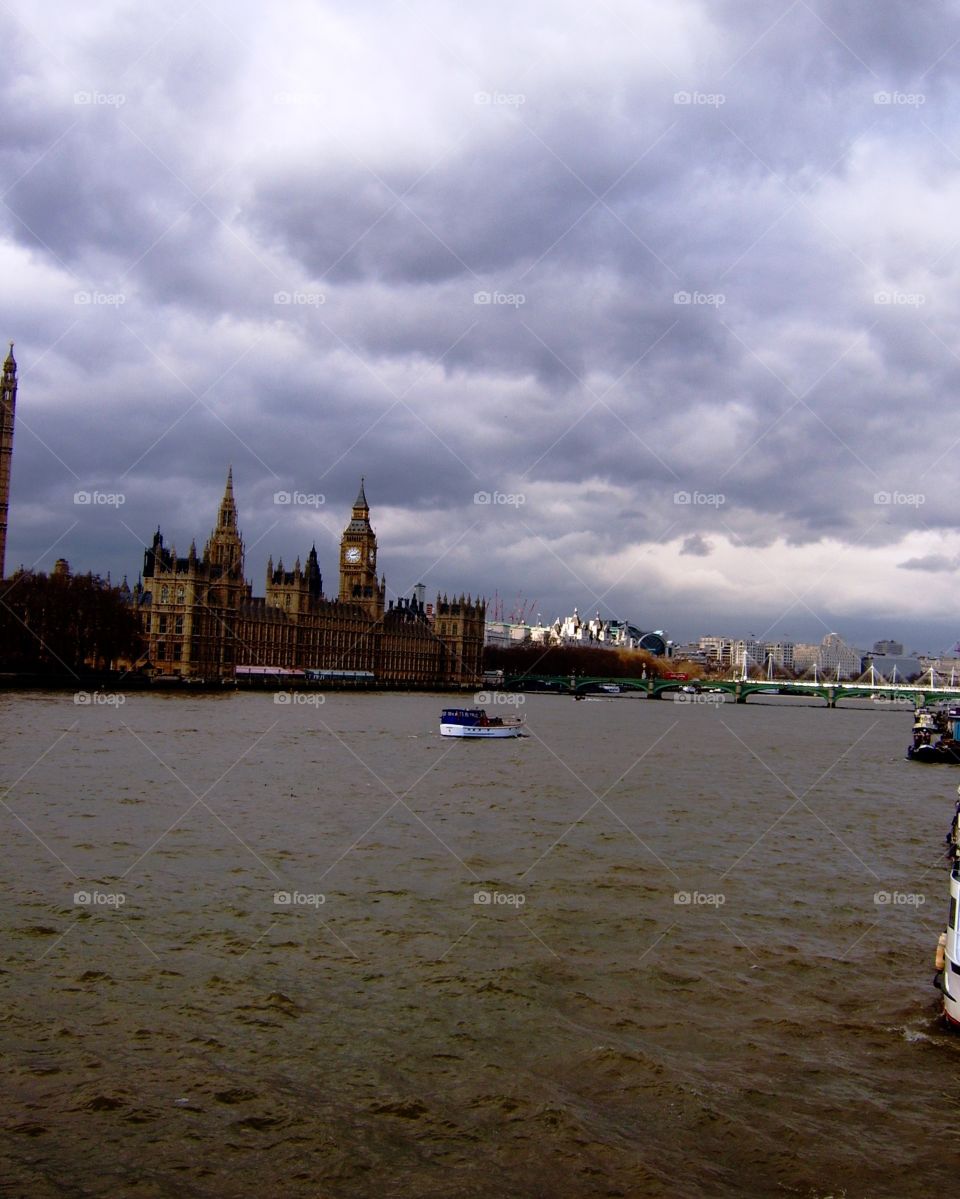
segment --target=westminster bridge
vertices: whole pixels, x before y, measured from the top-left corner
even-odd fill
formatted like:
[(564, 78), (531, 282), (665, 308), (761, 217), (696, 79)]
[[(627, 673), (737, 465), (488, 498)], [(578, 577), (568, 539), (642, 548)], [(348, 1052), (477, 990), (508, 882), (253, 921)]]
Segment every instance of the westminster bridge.
[(846, 682), (822, 680), (815, 682), (765, 680), (761, 679), (710, 680), (692, 684), (688, 681), (658, 677), (624, 678), (572, 675), (554, 676), (529, 674), (508, 676), (494, 685), (498, 689), (516, 692), (524, 691), (582, 696), (610, 693), (615, 686), (621, 693), (645, 693), (647, 699), (662, 699), (671, 695), (688, 702), (710, 702), (710, 697), (730, 696), (735, 703), (744, 703), (753, 695), (778, 695), (822, 698), (831, 709), (844, 699), (872, 699), (876, 702), (910, 704), (916, 707), (943, 701), (960, 701), (960, 685)]

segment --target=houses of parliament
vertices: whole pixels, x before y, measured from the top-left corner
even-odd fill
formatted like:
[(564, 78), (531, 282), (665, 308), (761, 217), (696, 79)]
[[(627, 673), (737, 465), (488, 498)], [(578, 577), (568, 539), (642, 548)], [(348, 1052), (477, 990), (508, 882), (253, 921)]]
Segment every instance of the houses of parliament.
[[(437, 595), (435, 604), (424, 605), (422, 586), (410, 597), (387, 601), (385, 579), (377, 576), (377, 538), (370, 521), (363, 480), (340, 544), (338, 595), (326, 597), (315, 546), (302, 566), (299, 557), (291, 571), (267, 562), (265, 597), (255, 597), (244, 576), (244, 545), (238, 526), (231, 468), (213, 531), (201, 555), (193, 542), (185, 558), (165, 546), (159, 529), (144, 554), (142, 576), (129, 598), (139, 618), (144, 652), (133, 667), (155, 675), (197, 680), (217, 680), (237, 676), (238, 669), (313, 670), (366, 677), (379, 685), (469, 687), (481, 678), (485, 619), (485, 601)], [(4, 578), (10, 481), (17, 388), (17, 368), (12, 345), (0, 371), (0, 579)]]
[(193, 542), (185, 558), (165, 546), (159, 529), (144, 554), (143, 572), (131, 598), (141, 618), (147, 664), (156, 674), (208, 680), (233, 676), (239, 667), (360, 672), (380, 685), (413, 686), (472, 686), (481, 678), (485, 619), (485, 601), (438, 596), (434, 605), (424, 605), (421, 587), (408, 599), (386, 600), (386, 579), (377, 575), (377, 542), (362, 479), (339, 549), (339, 586), (336, 598), (326, 597), (315, 545), (302, 565), (299, 557), (291, 571), (268, 561), (264, 597), (254, 597), (244, 574), (244, 545), (238, 526), (231, 468), (214, 528), (201, 554)]

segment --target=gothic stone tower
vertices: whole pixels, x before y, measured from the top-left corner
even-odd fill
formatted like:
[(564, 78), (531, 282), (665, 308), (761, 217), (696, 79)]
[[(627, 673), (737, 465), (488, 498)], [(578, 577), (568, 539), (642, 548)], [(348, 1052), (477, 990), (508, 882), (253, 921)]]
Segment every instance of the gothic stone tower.
[(339, 598), (341, 602), (361, 604), (374, 619), (382, 618), (384, 612), (385, 580), (378, 583), (376, 569), (377, 545), (376, 536), (369, 522), (369, 506), (366, 499), (362, 478), (360, 488), (352, 510), (352, 518), (341, 537), (340, 562), (340, 585)]
[(486, 612), (486, 602), (480, 599), (474, 600), (461, 594), (460, 599), (437, 596), (434, 624), (434, 632), (444, 646), (444, 668), (446, 681), (459, 686), (474, 685), (482, 678)]
[(168, 550), (158, 529), (151, 548), (145, 550), (142, 593), (149, 594), (149, 602), (141, 607), (141, 617), (148, 640), (148, 659), (160, 673), (196, 677), (218, 677), (233, 670), (239, 652), (243, 657), (246, 648), (237, 646), (235, 631), (238, 611), (250, 597), (250, 588), (243, 578), (244, 547), (238, 528), (231, 470), (228, 474), (224, 495), (219, 507), (217, 523), (200, 558), (193, 543), (187, 558), (179, 558), (173, 545)]
[(302, 568), (299, 556), (292, 572), (285, 571), (282, 558), (275, 569), (272, 556), (268, 559), (266, 578), (266, 606), (283, 610), (287, 615), (296, 616), (309, 613), (317, 600), (324, 600), (322, 578), (319, 567), (317, 552), (314, 544), (308, 556), (306, 569)]
[(4, 577), (10, 481), (16, 396), (17, 392), (17, 366), (13, 353), (13, 345), (11, 341), (9, 352), (3, 364), (0, 382), (0, 580)]
[(237, 512), (233, 491), (232, 466), (228, 471), (225, 492), (219, 508), (217, 524), (208, 541), (204, 551), (204, 561), (215, 567), (219, 567), (219, 571), (214, 573), (219, 575), (227, 586), (243, 582), (244, 552), (243, 544), (237, 525)]

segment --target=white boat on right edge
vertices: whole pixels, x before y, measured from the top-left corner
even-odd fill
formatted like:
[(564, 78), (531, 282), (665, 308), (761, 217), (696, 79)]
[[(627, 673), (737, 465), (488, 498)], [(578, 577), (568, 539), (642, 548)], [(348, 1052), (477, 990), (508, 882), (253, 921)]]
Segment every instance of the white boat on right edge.
[(958, 933), (958, 909), (960, 905), (960, 800), (958, 800), (949, 832), (946, 837), (948, 846), (947, 855), (950, 860), (950, 873), (949, 877), (950, 899), (947, 928), (940, 936), (936, 952), (936, 973), (934, 983), (942, 993), (944, 1014), (952, 1024), (960, 1026), (960, 937)]

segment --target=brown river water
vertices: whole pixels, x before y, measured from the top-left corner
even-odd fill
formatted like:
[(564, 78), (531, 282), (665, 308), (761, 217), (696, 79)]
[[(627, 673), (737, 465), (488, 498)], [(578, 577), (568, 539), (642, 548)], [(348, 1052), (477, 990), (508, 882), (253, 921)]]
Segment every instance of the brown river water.
[(75, 704), (72, 695), (0, 695), (0, 1045), (4, 1073), (0, 1117), (0, 1197), (465, 1197), (700, 1196), (931, 1196), (948, 1180), (960, 1107), (960, 1038), (943, 1027), (930, 978), (948, 900), (942, 850), (960, 771), (905, 762), (912, 711), (867, 703), (843, 708), (772, 696), (743, 705), (528, 696), (520, 708), (531, 735), (511, 742), (459, 742), (439, 738), (441, 696), (326, 694), (323, 703), (275, 703), (272, 694), (126, 695), (122, 702)]

